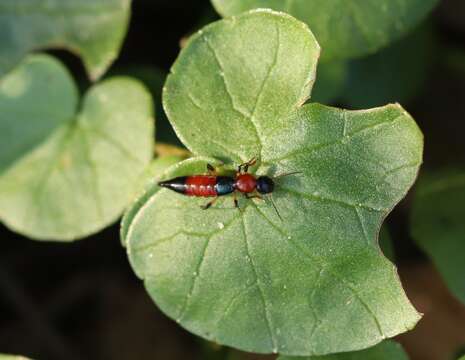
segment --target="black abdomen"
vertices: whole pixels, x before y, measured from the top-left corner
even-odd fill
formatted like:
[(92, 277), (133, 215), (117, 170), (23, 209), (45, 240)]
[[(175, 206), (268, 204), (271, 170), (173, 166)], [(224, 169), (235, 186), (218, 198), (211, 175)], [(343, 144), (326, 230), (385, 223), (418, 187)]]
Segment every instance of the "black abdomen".
[(218, 176), (215, 188), (218, 196), (229, 194), (233, 192), (234, 192), (234, 179), (230, 177), (224, 176)]

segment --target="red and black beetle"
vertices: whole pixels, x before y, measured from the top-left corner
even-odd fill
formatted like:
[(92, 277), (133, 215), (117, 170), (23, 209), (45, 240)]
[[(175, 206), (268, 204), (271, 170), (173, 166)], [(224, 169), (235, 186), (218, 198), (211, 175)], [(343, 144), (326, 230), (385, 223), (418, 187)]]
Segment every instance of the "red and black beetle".
[[(235, 206), (238, 207), (238, 202), (235, 196), (236, 191), (244, 194), (246, 198), (251, 199), (256, 198), (263, 199), (260, 195), (271, 194), (274, 190), (275, 184), (272, 178), (268, 176), (262, 176), (256, 177), (248, 172), (248, 168), (256, 164), (256, 159), (254, 158), (249, 161), (240, 165), (235, 176), (216, 176), (213, 165), (207, 164), (208, 174), (185, 176), (179, 177), (165, 181), (159, 183), (159, 186), (165, 187), (174, 191), (188, 196), (203, 197), (214, 197), (214, 199), (201, 208), (208, 209), (221, 196), (233, 193)], [(280, 177), (300, 173), (294, 172), (276, 176)], [(258, 194), (251, 194), (256, 191)]]

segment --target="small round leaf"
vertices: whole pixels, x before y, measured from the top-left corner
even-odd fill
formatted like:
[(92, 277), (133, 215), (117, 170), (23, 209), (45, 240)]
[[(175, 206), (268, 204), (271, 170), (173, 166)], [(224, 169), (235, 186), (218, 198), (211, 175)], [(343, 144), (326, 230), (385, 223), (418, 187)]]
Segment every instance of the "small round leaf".
[(65, 68), (53, 58), (43, 55), (27, 57), (23, 63), (0, 81), (0, 219), (9, 227), (32, 238), (47, 240), (70, 240), (86, 236), (100, 230), (116, 220), (130, 200), (138, 178), (152, 158), (153, 139), (152, 100), (147, 91), (137, 82), (128, 78), (113, 78), (93, 87), (83, 99), (81, 109), (77, 110), (78, 96), (74, 83)]
[(10, 70), (29, 52), (41, 48), (65, 48), (81, 56), (91, 79), (97, 79), (102, 75), (118, 55), (128, 25), (130, 12), (130, 0), (1, 0), (0, 5), (0, 77)]

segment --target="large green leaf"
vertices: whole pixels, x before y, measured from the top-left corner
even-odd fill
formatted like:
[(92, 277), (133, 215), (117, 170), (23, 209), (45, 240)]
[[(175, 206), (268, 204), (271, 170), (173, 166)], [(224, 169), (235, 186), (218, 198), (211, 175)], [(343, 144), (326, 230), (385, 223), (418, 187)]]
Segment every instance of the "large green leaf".
[[(380, 252), (376, 239), (382, 220), (407, 191), (415, 179), (422, 156), (422, 135), (412, 118), (398, 105), (363, 111), (347, 111), (315, 104), (300, 106), (307, 100), (314, 78), (319, 49), (316, 41), (306, 26), (288, 15), (266, 11), (256, 11), (212, 24), (193, 36), (173, 67), (165, 87), (164, 102), (167, 113), (181, 139), (196, 154), (224, 160), (229, 167), (257, 155), (258, 163), (252, 172), (271, 175), (297, 170), (303, 174), (280, 178), (273, 196), (284, 221), (279, 219), (270, 203), (240, 199), (241, 212), (235, 209), (230, 196), (220, 200), (207, 212), (198, 208), (208, 200), (185, 197), (165, 189), (153, 192), (134, 212), (125, 237), (131, 264), (160, 308), (190, 331), (220, 343), (255, 352), (278, 352), (291, 355), (310, 355), (362, 349), (412, 328), (420, 317), (403, 292), (394, 266)], [(165, 178), (204, 172), (207, 159), (194, 158), (178, 164), (164, 174)]]
[(224, 16), (234, 15), (255, 8), (270, 8), (275, 10), (284, 11), (307, 23), (315, 34), (323, 50), (322, 56), (324, 60), (333, 59), (343, 59), (357, 57), (371, 53), (399, 38), (421, 21), (438, 2), (438, 0), (333, 0), (211, 0), (218, 12)]
[(418, 244), (432, 259), (451, 290), (465, 304), (465, 192), (465, 170), (461, 170), (450, 170), (424, 176), (419, 183), (416, 192), (413, 205), (411, 225), (412, 235)]
[(11, 69), (24, 57), (27, 52), (41, 48), (65, 48), (81, 56), (91, 78), (96, 79), (101, 76), (117, 56), (127, 29), (130, 11), (130, 0), (1, 0), (0, 5), (0, 77)]
[(116, 78), (108, 80), (92, 88), (82, 101), (81, 110), (77, 112), (78, 96), (74, 83), (65, 68), (53, 58), (44, 55), (28, 56), (23, 63), (0, 81), (0, 219), (9, 227), (33, 238), (49, 240), (69, 240), (85, 236), (101, 229), (115, 220), (129, 202), (138, 178), (152, 157), (153, 142), (152, 100), (147, 91), (137, 82), (128, 78)]
[(314, 356), (305, 358), (301, 357), (295, 357), (281, 356), (276, 360), (407, 360), (409, 359), (407, 355), (400, 344), (392, 341), (385, 341), (376, 346), (365, 350), (354, 352), (322, 356)]

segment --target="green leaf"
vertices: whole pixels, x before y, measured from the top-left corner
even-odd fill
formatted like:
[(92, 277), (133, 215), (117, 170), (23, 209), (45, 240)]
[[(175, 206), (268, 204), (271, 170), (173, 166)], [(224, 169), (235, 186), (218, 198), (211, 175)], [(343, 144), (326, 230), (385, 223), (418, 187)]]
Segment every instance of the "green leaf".
[[(231, 196), (223, 197), (207, 212), (198, 208), (208, 200), (188, 197), (163, 189), (148, 197), (132, 218), (126, 237), (129, 259), (134, 269), (159, 307), (188, 330), (219, 343), (254, 352), (278, 352), (291, 355), (311, 355), (363, 349), (412, 328), (420, 318), (403, 292), (394, 266), (379, 251), (377, 237), (381, 222), (392, 208), (405, 194), (415, 179), (422, 157), (423, 136), (412, 119), (398, 104), (365, 111), (352, 112), (315, 104), (301, 106), (308, 97), (314, 78), (319, 49), (314, 37), (304, 24), (285, 14), (268, 11), (255, 11), (230, 19), (223, 20), (206, 27), (192, 38), (174, 65), (165, 87), (164, 100), (165, 109), (178, 134), (194, 153), (224, 160), (229, 167), (257, 155), (258, 162), (251, 172), (272, 175), (298, 170), (303, 174), (279, 178), (273, 197), (284, 221), (279, 219), (269, 201), (240, 200), (241, 212), (234, 208)], [(194, 158), (178, 164), (163, 175), (167, 178), (204, 172), (208, 159)]]
[(417, 187), (413, 204), (411, 223), (412, 236), (420, 247), (429, 255), (443, 276), (450, 289), (465, 304), (465, 283), (464, 279), (465, 269), (465, 221), (465, 170), (460, 170), (449, 170), (426, 175), (422, 177)]
[(95, 80), (102, 75), (118, 55), (122, 42), (127, 30), (130, 13), (130, 0), (15, 0), (1, 0), (0, 5), (0, 77), (13, 68), (28, 52), (42, 48), (64, 48), (82, 57), (90, 77)]
[(218, 12), (223, 16), (235, 15), (245, 11), (257, 8), (268, 8), (286, 12), (307, 23), (311, 28), (323, 49), (323, 60), (344, 59), (358, 57), (373, 53), (397, 39), (409, 31), (424, 18), (438, 2), (438, 0), (367, 0), (363, 1), (355, 0), (210, 0)]
[(408, 360), (408, 357), (401, 345), (393, 341), (385, 341), (376, 346), (365, 350), (354, 352), (323, 356), (314, 356), (305, 358), (301, 357), (295, 357), (281, 356), (276, 360)]
[(164, 112), (161, 104), (162, 90), (167, 74), (162, 70), (152, 66), (143, 65), (123, 67), (110, 70), (108, 74), (112, 76), (116, 75), (123, 76), (129, 76), (143, 82), (145, 86), (149, 89), (155, 101), (155, 105), (157, 124), (157, 143), (161, 142), (165, 142), (177, 145), (180, 145), (180, 142), (173, 130)]
[[(315, 70), (319, 53), (319, 47), (308, 28), (288, 15), (274, 13), (270, 11), (261, 11), (249, 16), (228, 19), (213, 26), (205, 28), (192, 37), (173, 67), (164, 89), (164, 108), (176, 132), (183, 142), (193, 153), (215, 157), (236, 162), (245, 161), (260, 154), (262, 149), (260, 131), (265, 130), (272, 134), (274, 123), (267, 124), (268, 129), (262, 129), (264, 120), (286, 117), (289, 113), (308, 99), (315, 77)], [(192, 74), (189, 78), (185, 77), (185, 73)], [(260, 25), (258, 27), (255, 19), (259, 19)], [(241, 37), (248, 39), (242, 43)], [(226, 31), (229, 27), (234, 31)]]
[(428, 24), (417, 29), (406, 37), (373, 55), (360, 59), (350, 61), (347, 65), (347, 83), (342, 92), (341, 100), (352, 108), (359, 109), (369, 107), (379, 106), (388, 102), (406, 102), (419, 95), (428, 77), (435, 58), (435, 43), (431, 27)]
[[(407, 102), (420, 95), (429, 73), (438, 53), (435, 39), (429, 22), (403, 38), (382, 49), (375, 54), (348, 61), (332, 61), (319, 64), (316, 83), (312, 96), (313, 101), (329, 104), (336, 102), (342, 103), (353, 109), (360, 109), (379, 106), (392, 102)], [(419, 57), (423, 61), (418, 61)]]
[(152, 100), (147, 91), (137, 82), (128, 78), (113, 78), (93, 87), (84, 98), (78, 112), (78, 96), (74, 83), (65, 68), (50, 56), (38, 55), (27, 57), (23, 63), (0, 81), (0, 219), (12, 229), (35, 239), (52, 240), (70, 240), (86, 236), (99, 230), (115, 221), (129, 202), (138, 178), (152, 158), (153, 141)]

